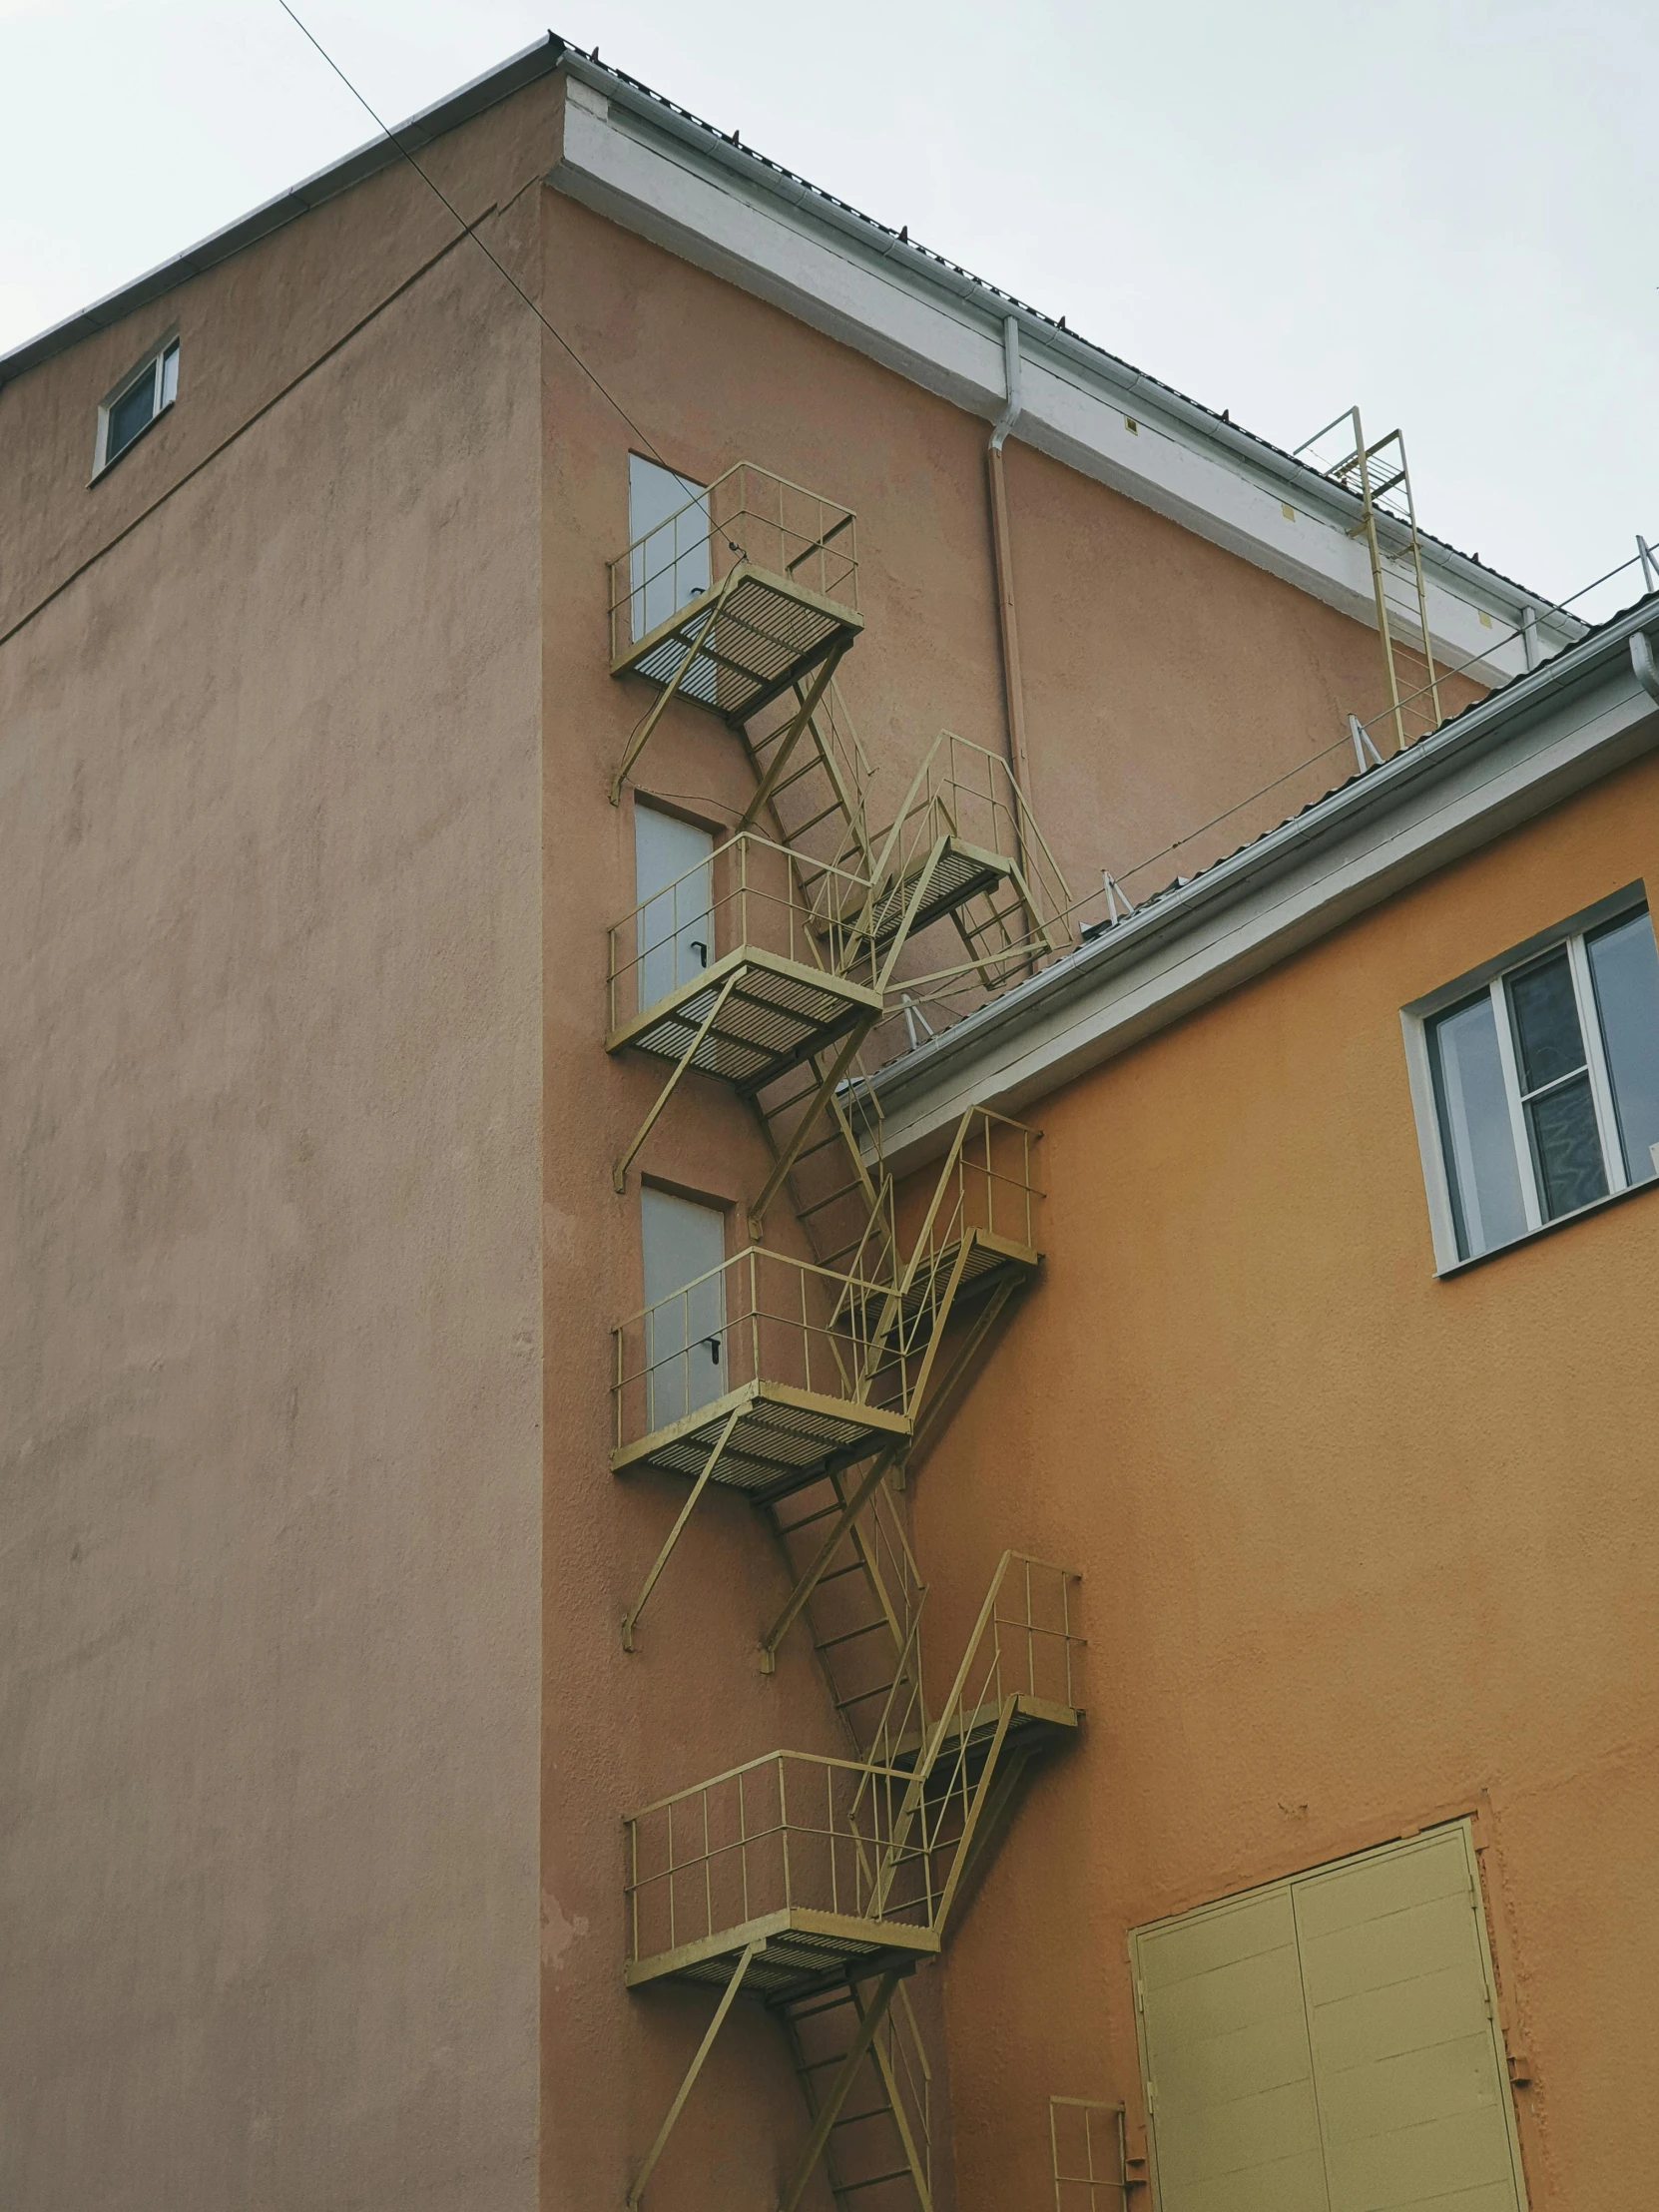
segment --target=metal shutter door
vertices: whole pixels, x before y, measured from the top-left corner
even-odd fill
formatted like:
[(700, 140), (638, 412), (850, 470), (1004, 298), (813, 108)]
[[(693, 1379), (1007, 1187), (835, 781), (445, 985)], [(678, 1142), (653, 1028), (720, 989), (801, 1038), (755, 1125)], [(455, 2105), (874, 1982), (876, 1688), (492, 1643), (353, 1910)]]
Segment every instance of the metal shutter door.
[(1291, 1893), (1282, 1886), (1136, 1934), (1134, 1947), (1161, 2212), (1329, 2212)]
[(1473, 1859), (1462, 1825), (1296, 1881), (1291, 1885), (1326, 2157), (1331, 2212), (1407, 2212), (1432, 2205), (1436, 2212), (1514, 2212), (1522, 2202), (1506, 2073), (1489, 2003), (1489, 1976)]

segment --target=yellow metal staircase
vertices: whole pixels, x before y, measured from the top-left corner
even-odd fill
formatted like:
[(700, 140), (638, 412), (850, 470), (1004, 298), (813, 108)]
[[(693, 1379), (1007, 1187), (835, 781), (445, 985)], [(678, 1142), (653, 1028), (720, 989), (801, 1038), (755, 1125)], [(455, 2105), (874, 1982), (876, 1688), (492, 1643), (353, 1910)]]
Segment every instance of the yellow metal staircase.
[[(734, 1999), (746, 1993), (789, 2015), (797, 2046), (810, 2000), (843, 1989), (855, 2021), (833, 2066), (809, 2061), (811, 2124), (779, 2209), (795, 2212), (871, 2060), (899, 1984), (920, 1960), (937, 1954), (955, 1906), (969, 1893), (1030, 1763), (1079, 1727), (1081, 1638), (1073, 1625), (1074, 1574), (1012, 1552), (1002, 1557), (944, 1704), (929, 1723), (917, 1675), (885, 1708), (871, 1757), (855, 1761), (788, 1751), (768, 1754), (627, 1817), (629, 1987), (676, 1981), (720, 1990), (714, 2018), (628, 2196), (637, 2206)], [(896, 2137), (910, 2131), (912, 2157), (886, 2177), (926, 2185), (912, 2123), (877, 2059), (872, 2070), (882, 2095), (861, 2125), (884, 2116)], [(884, 2046), (889, 2061), (909, 2048), (903, 2038)]]
[[(936, 1171), (896, 1182), (883, 1163), (879, 1117), (866, 1075), (931, 1003), (959, 1012), (1072, 943), (1071, 896), (1005, 760), (944, 731), (929, 745), (892, 818), (872, 828), (872, 774), (835, 678), (860, 629), (852, 513), (745, 462), (610, 562), (612, 675), (652, 687), (611, 785), (618, 800), (666, 711), (678, 700), (717, 716), (736, 736), (754, 793), (729, 841), (612, 927), (607, 1050), (652, 1059), (666, 1072), (655, 1102), (612, 1170), (617, 1191), (687, 1074), (725, 1083), (757, 1117), (772, 1165), (748, 1206), (750, 1244), (723, 1264), (615, 1329), (612, 1471), (652, 1468), (685, 1478), (688, 1491), (622, 1629), (632, 1650), (643, 1609), (708, 1486), (740, 1490), (765, 1518), (790, 1573), (791, 1596), (760, 1639), (763, 1670), (801, 1622), (846, 1745), (845, 1757), (775, 1751), (628, 1818), (629, 1987), (688, 1981), (717, 1993), (713, 2017), (626, 2199), (637, 2207), (734, 2001), (758, 1998), (778, 2016), (803, 2090), (809, 2125), (780, 2212), (795, 2212), (820, 2165), (841, 2212), (932, 2212), (932, 2077), (906, 1980), (964, 1906), (1032, 1760), (1077, 1730), (1072, 1575), (1005, 1553), (943, 1705), (929, 1709), (920, 1642), (927, 1596), (908, 1537), (906, 1485), (1009, 1306), (1038, 1270), (1031, 1130), (977, 1108), (963, 1115)], [(769, 1209), (787, 1199), (802, 1256), (764, 1241)]]

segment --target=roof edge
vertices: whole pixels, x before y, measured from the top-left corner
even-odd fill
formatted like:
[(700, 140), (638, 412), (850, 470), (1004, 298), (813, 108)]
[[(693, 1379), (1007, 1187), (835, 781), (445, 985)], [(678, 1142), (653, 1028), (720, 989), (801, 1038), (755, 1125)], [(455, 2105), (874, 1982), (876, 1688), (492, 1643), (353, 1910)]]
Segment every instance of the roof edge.
[[(232, 257), (399, 160), (403, 149), (418, 150), (547, 74), (565, 72), (754, 186), (801, 209), (983, 316), (991, 333), (1012, 315), (1024, 336), (1111, 387), (1117, 397), (1162, 411), (1171, 421), (1324, 510), (1346, 527), (1362, 513), (1358, 497), (1300, 459), (1075, 332), (1033, 306), (886, 226), (769, 158), (756, 153), (633, 77), (597, 60), (551, 30), (546, 36), (448, 95), (183, 252), (0, 356), (0, 387)], [(1430, 564), (1465, 587), (1509, 598), (1569, 642), (1585, 636), (1589, 627), (1551, 600), (1428, 533), (1419, 532)]]
[[(1659, 632), (1659, 593), (1612, 618), (1585, 640), (1465, 710), (1440, 730), (1350, 781), (1194, 877), (1169, 888), (1059, 961), (975, 1009), (960, 1021), (879, 1069), (867, 1081), (888, 1123), (902, 1123), (909, 1105), (950, 1084), (972, 1088), (970, 1070), (1007, 1051), (1011, 1040), (1081, 998), (1116, 969), (1132, 967), (1159, 944), (1252, 897), (1263, 884), (1309, 863), (1368, 819), (1385, 815), (1458, 767), (1566, 707), (1576, 695), (1616, 674), (1635, 634)], [(1331, 915), (1331, 929), (1352, 918), (1346, 909)]]
[(416, 151), (488, 110), (559, 66), (566, 42), (553, 32), (380, 136), (365, 143), (217, 232), (0, 356), (0, 387), (255, 244), (402, 159), (403, 150)]
[[(1069, 328), (1055, 318), (903, 235), (709, 124), (640, 81), (567, 43), (561, 70), (749, 184), (855, 240), (874, 255), (984, 315), (986, 334), (999, 338), (1001, 323), (1010, 316), (1019, 324), (1022, 341), (1031, 340), (1113, 388), (1116, 395), (1148, 412), (1154, 408), (1305, 499), (1323, 506), (1344, 528), (1362, 518), (1362, 500), (1315, 467)], [(1583, 637), (1591, 627), (1538, 592), (1419, 528), (1425, 557), (1449, 576), (1491, 594), (1496, 586), (1520, 608), (1548, 619), (1567, 641)]]

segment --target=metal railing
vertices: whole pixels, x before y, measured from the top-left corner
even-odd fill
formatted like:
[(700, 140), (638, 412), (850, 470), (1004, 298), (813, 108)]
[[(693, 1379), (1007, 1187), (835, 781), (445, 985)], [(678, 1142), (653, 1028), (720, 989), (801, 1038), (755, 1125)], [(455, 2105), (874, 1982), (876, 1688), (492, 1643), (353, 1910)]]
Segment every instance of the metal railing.
[(1009, 1551), (999, 1563), (943, 1710), (929, 1728), (922, 1713), (919, 1663), (907, 1651), (866, 1761), (777, 1751), (670, 1796), (626, 1819), (630, 1958), (636, 1962), (725, 1935), (782, 1910), (812, 1910), (871, 1924), (940, 1932), (971, 1854), (980, 1812), (1020, 1698), (1074, 1712), (1083, 1639), (1072, 1624), (1071, 1590), (1076, 1574)]
[(1036, 1249), (1036, 1211), (1043, 1194), (1032, 1178), (1032, 1153), (1041, 1131), (982, 1107), (973, 1107), (962, 1114), (920, 1222), (907, 1236), (903, 1212), (897, 1215), (897, 1243), (904, 1258), (878, 1318), (869, 1329), (873, 1352), (915, 1363), (924, 1362), (959, 1293), (973, 1255), (964, 1248), (975, 1231), (1033, 1253)]
[(804, 890), (796, 856), (787, 848), (755, 832), (741, 832), (635, 907), (609, 930), (609, 1027), (618, 1029), (738, 950), (762, 951), (874, 988), (876, 966), (873, 949), (843, 917), (859, 915), (870, 894), (867, 880), (843, 867), (814, 865), (811, 892)]
[(671, 1796), (627, 1818), (629, 1956), (635, 1962), (730, 1933), (782, 1910), (816, 1911), (857, 1921), (927, 1928), (930, 1901), (926, 1888), (893, 1881), (888, 1861), (905, 1868), (916, 1855), (898, 1832), (898, 1815), (912, 1786), (909, 1773), (819, 1755), (776, 1751)]
[(771, 1382), (829, 1398), (904, 1412), (909, 1396), (904, 1357), (895, 1349), (870, 1345), (868, 1328), (880, 1311), (883, 1295), (877, 1286), (753, 1245), (664, 1299), (615, 1326), (613, 1399), (616, 1444), (620, 1449), (753, 1382)]
[[(608, 562), (611, 651), (614, 662), (724, 580), (743, 561), (775, 580), (856, 612), (855, 518), (849, 509), (749, 462), (740, 462), (705, 488), (688, 486), (688, 501)], [(696, 697), (695, 669), (684, 687)]]
[(1129, 2195), (1125, 2109), (1122, 2103), (1050, 2095), (1049, 2103), (1050, 2133), (1055, 2212), (1122, 2212)]
[(919, 1644), (921, 1608), (918, 1604), (889, 1698), (873, 1734), (869, 1771), (873, 1777), (907, 1770), (910, 1788), (895, 1813), (873, 1896), (881, 1910), (912, 1911), (925, 1900), (928, 1927), (942, 1928), (972, 1852), (981, 1805), (1021, 1697), (1061, 1710), (1076, 1710), (1082, 1639), (1071, 1622), (1071, 1588), (1080, 1578), (1073, 1572), (1012, 1551), (1003, 1553), (943, 1707), (931, 1724), (927, 1720)]
[(1036, 1206), (1043, 1194), (1032, 1180), (1032, 1152), (1042, 1135), (1037, 1129), (980, 1106), (963, 1113), (912, 1248), (906, 1272), (912, 1274), (932, 1256), (949, 1249), (974, 1229), (1033, 1250), (1036, 1242)]
[(940, 837), (950, 837), (1001, 858), (1018, 871), (1019, 905), (1007, 909), (1005, 926), (989, 932), (982, 952), (988, 960), (994, 947), (1021, 949), (1031, 938), (1048, 944), (1052, 932), (1063, 931), (1072, 895), (1023, 795), (1003, 757), (947, 731), (940, 731), (916, 771), (902, 803), (886, 830), (874, 838), (871, 870), (882, 924), (890, 928), (903, 901), (904, 890)]

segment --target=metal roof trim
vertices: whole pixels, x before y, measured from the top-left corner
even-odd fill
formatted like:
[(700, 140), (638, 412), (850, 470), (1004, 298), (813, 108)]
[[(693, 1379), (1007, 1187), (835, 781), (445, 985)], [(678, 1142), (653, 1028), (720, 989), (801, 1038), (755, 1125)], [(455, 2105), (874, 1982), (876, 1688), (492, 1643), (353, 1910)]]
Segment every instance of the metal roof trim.
[(936, 1086), (954, 1065), (975, 1060), (1024, 1026), (1061, 1009), (1117, 966), (1129, 966), (1167, 936), (1179, 935), (1215, 907), (1246, 897), (1260, 881), (1316, 855), (1319, 850), (1481, 748), (1495, 746), (1604, 678), (1638, 632), (1659, 631), (1659, 595), (1650, 595), (1556, 657), (1471, 706), (1433, 734), (1346, 783), (1183, 883), (1170, 887), (1045, 970), (1028, 978), (876, 1072), (867, 1084), (891, 1118), (906, 1095)]
[[(217, 232), (0, 356), (0, 387), (50, 358), (103, 329), (352, 188), (402, 158), (399, 148), (383, 135), (369, 141)], [(393, 128), (395, 136), (408, 150), (417, 151), (558, 68), (564, 42), (552, 33)]]
[[(1151, 415), (1157, 411), (1278, 486), (1289, 486), (1345, 525), (1359, 518), (1360, 500), (1303, 461), (1069, 329), (1016, 296), (913, 242), (780, 164), (752, 150), (626, 73), (600, 62), (550, 30), (548, 35), (397, 126), (394, 135), (412, 150), (423, 147), (548, 73), (563, 71), (770, 195), (816, 219), (983, 316), (990, 333), (1010, 314), (1020, 323), (1022, 338), (1040, 345)], [(400, 158), (398, 148), (385, 137), (372, 140), (219, 231), (0, 357), (0, 386), (352, 188)], [(1585, 626), (1534, 591), (1424, 532), (1429, 561), (1470, 588), (1505, 594), (1568, 641), (1585, 635)]]
[[(1308, 463), (1066, 327), (1060, 321), (881, 223), (704, 121), (635, 78), (567, 45), (560, 68), (644, 121), (699, 152), (739, 178), (852, 238), (877, 260), (890, 262), (922, 281), (946, 291), (984, 315), (986, 334), (994, 337), (1009, 314), (1020, 324), (1022, 342), (1033, 341), (1102, 381), (1149, 416), (1156, 409), (1255, 469), (1277, 487), (1290, 486), (1346, 526), (1362, 515), (1361, 500)], [(1425, 531), (1419, 531), (1426, 554), (1449, 574), (1491, 593), (1497, 586), (1520, 607), (1544, 617), (1569, 640), (1585, 636), (1588, 627), (1540, 594)]]

